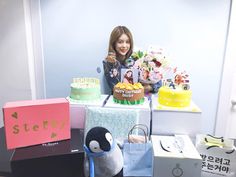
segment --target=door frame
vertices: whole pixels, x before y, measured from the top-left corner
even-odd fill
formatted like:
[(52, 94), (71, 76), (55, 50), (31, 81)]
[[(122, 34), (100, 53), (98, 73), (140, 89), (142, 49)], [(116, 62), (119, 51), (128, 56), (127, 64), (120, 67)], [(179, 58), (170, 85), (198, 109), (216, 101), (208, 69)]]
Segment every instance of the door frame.
[(227, 137), (227, 131), (229, 127), (231, 120), (230, 115), (230, 111), (232, 106), (231, 101), (231, 94), (233, 83), (233, 74), (235, 73), (236, 63), (236, 51), (234, 47), (236, 44), (236, 1), (232, 0), (231, 1), (231, 7), (229, 20), (228, 27), (228, 34), (226, 38), (226, 43), (224, 61), (222, 69), (221, 83), (220, 88), (217, 113), (215, 129), (215, 135), (218, 136), (222, 136)]
[(25, 20), (26, 35), (27, 47), (28, 57), (29, 69), (29, 73), (32, 99), (42, 99), (46, 98), (46, 94), (45, 79), (43, 50), (42, 33), (41, 15), (40, 0), (23, 0), (23, 4)]

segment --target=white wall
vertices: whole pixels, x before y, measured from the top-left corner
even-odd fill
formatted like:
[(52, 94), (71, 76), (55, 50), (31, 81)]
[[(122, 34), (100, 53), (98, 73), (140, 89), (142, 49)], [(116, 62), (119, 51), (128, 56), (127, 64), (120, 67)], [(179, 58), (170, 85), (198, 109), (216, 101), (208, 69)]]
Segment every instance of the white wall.
[[(1, 0), (0, 3), (0, 107), (3, 107), (4, 103), (10, 101), (23, 100), (27, 99), (31, 99), (30, 79), (29, 78), (28, 62), (26, 42), (25, 25), (24, 16), (23, 1), (19, 0)], [(1, 112), (0, 117), (0, 128), (3, 124), (3, 116)]]
[[(108, 41), (111, 30), (118, 25), (126, 25), (133, 33), (135, 45), (144, 48), (151, 44), (159, 45), (165, 48), (171, 56), (172, 62), (185, 69), (189, 72), (191, 79), (191, 87), (193, 91), (193, 99), (202, 110), (202, 131), (206, 133), (213, 133), (214, 129), (221, 73), (222, 68), (225, 43), (230, 5), (230, 0), (206, 0), (202, 1), (192, 0), (179, 0), (175, 1), (157, 0), (151, 0), (147, 1), (143, 0), (105, 0), (95, 1), (89, 0), (85, 1), (79, 0), (41, 0), (42, 25), (45, 65), (46, 91), (47, 97), (64, 97), (69, 95), (72, 78), (78, 76), (99, 77), (102, 81), (103, 92), (106, 92), (106, 84), (103, 77), (102, 61), (107, 53)], [(96, 69), (98, 67), (102, 68), (102, 73), (97, 73)]]

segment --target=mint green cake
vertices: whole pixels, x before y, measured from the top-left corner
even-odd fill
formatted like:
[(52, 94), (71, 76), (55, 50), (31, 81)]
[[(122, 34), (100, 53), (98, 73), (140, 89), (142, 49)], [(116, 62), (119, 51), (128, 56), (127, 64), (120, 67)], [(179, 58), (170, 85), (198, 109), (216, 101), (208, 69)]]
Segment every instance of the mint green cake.
[(71, 85), (70, 99), (75, 100), (87, 101), (94, 100), (99, 100), (101, 96), (101, 91), (99, 79), (93, 78), (75, 78), (74, 77), (73, 82)]

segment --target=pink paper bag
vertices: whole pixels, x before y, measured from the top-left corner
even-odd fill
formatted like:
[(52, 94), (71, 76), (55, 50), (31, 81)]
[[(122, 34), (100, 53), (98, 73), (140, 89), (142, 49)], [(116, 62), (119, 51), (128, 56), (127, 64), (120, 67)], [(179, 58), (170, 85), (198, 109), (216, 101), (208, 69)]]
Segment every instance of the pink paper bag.
[(11, 149), (33, 145), (56, 141), (61, 140), (70, 139), (70, 123), (69, 106), (69, 102), (64, 98), (58, 98), (54, 99), (33, 100), (25, 101), (9, 102), (5, 104), (3, 108), (4, 118), (4, 123), (6, 135), (6, 140), (7, 148)]

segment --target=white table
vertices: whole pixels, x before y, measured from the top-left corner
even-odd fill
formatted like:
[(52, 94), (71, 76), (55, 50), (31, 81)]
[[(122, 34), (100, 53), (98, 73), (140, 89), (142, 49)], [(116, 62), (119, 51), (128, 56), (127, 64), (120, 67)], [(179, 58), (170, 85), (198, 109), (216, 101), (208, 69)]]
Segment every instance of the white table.
[(201, 132), (201, 109), (192, 101), (190, 105), (190, 106), (182, 108), (170, 107), (165, 106), (158, 104), (158, 100), (156, 95), (152, 95), (152, 134), (187, 134), (193, 137), (197, 134)]

